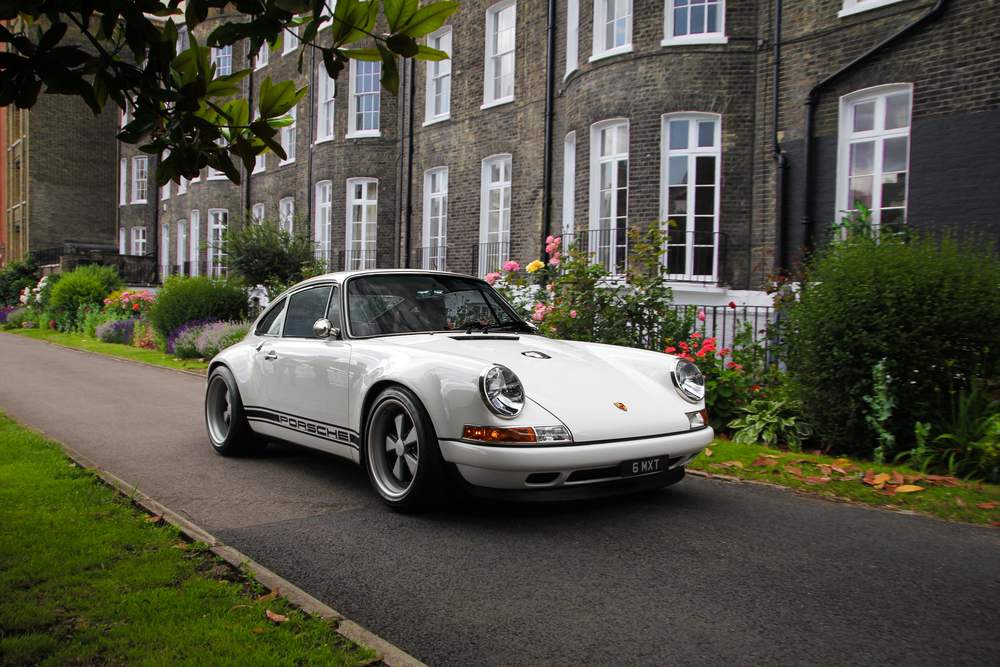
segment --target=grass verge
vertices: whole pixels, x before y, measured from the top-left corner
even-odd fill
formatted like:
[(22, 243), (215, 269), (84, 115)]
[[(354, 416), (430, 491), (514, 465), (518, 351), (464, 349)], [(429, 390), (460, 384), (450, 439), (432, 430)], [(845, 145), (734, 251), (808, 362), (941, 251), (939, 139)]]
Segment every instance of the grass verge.
[(772, 483), (815, 495), (855, 501), (897, 510), (908, 510), (953, 521), (985, 525), (1000, 526), (1000, 486), (965, 481), (950, 477), (925, 474), (905, 466), (890, 466), (813, 454), (773, 450), (763, 446), (748, 446), (717, 438), (704, 453), (693, 461), (690, 467), (707, 473), (711, 476), (722, 475)]
[(37, 329), (15, 329), (8, 332), (27, 337), (100, 353), (111, 356), (134, 360), (169, 368), (188, 370), (205, 373), (207, 368), (207, 362), (189, 359), (179, 359), (160, 350), (148, 350), (128, 345), (105, 343), (99, 340), (79, 334), (68, 334), (36, 328)]
[(0, 415), (0, 665), (196, 665), (219, 664), (274, 666), (285, 665), (363, 665), (379, 661), (374, 651), (358, 646), (336, 633), (334, 621), (310, 618), (282, 598), (269, 595), (251, 579), (237, 574), (200, 545), (181, 542), (177, 528), (163, 525), (133, 508), (128, 497), (98, 482), (97, 478), (75, 466), (56, 444)]

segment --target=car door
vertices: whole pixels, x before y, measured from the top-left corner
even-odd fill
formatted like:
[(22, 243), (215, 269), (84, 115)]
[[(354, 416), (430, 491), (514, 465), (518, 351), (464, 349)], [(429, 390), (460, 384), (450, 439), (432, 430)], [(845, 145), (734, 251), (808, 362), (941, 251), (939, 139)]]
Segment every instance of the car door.
[(330, 283), (307, 287), (290, 295), (285, 309), (280, 336), (266, 338), (256, 353), (255, 366), (259, 365), (269, 407), (273, 413), (275, 435), (280, 438), (357, 460), (358, 438), (356, 432), (348, 428), (348, 379), (351, 345), (336, 334), (324, 339), (317, 337), (312, 327), (317, 319), (328, 317), (336, 329), (340, 328), (339, 289)]

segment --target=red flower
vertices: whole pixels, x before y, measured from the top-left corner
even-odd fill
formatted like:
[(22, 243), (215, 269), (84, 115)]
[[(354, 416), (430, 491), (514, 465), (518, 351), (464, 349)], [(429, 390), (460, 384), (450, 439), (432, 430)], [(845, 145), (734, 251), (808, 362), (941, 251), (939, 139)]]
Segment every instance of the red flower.
[(755, 386), (751, 387), (751, 391), (756, 391), (760, 390), (760, 389), (759, 385), (753, 385)]
[(736, 304), (735, 303), (731, 301), (728, 305), (732, 308), (734, 309), (736, 308)]
[(691, 336), (691, 338), (696, 339), (700, 339), (702, 336), (702, 334), (698, 333), (692, 333)]
[(133, 310), (139, 310), (140, 308), (140, 304), (137, 303), (133, 305)]
[(676, 351), (676, 348), (672, 347), (667, 347), (665, 351), (665, 353), (669, 353), (668, 354), (672, 353)]
[(707, 354), (703, 351), (698, 351), (696, 354), (697, 357), (705, 357), (706, 355)]

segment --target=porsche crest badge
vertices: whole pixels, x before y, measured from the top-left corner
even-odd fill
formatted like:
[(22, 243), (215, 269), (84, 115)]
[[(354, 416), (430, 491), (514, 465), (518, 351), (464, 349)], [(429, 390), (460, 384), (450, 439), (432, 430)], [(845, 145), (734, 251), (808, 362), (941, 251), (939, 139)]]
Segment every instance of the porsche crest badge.
[(627, 411), (627, 407), (622, 403), (620, 402), (616, 402), (614, 403), (615, 407), (616, 407), (622, 411)]

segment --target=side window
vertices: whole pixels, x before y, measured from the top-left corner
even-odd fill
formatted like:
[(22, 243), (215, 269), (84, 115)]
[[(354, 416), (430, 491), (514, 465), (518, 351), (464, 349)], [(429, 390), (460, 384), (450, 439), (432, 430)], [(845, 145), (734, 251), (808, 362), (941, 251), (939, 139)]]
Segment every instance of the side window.
[(334, 328), (342, 328), (340, 311), (339, 292), (338, 288), (334, 287), (327, 314), (327, 317)]
[(282, 300), (275, 305), (262, 320), (255, 331), (255, 335), (272, 335), (277, 336), (280, 330), (282, 320), (281, 316), (284, 312), (285, 300)]
[(313, 328), (315, 322), (324, 316), (332, 289), (331, 285), (324, 285), (298, 292), (290, 297), (282, 335), (284, 337), (309, 338), (316, 338)]

